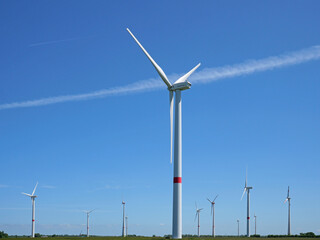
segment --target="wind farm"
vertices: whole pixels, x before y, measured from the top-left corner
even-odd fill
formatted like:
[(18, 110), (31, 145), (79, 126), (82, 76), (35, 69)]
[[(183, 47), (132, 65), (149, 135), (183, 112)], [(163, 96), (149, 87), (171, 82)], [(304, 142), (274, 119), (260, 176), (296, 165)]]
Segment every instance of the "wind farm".
[(108, 239), (130, 238), (137, 240), (150, 239), (227, 239), (258, 238), (283, 239), (320, 237), (319, 150), (320, 135), (319, 120), (320, 35), (316, 23), (320, 21), (320, 3), (312, 0), (290, 4), (284, 0), (275, 2), (201, 1), (136, 1), (120, 2), (83, 0), (60, 2), (31, 0), (27, 2), (3, 1), (0, 8), (2, 19), (0, 46), (0, 155), (2, 171), (0, 175), (0, 237), (26, 239), (39, 237), (57, 239), (103, 238)]

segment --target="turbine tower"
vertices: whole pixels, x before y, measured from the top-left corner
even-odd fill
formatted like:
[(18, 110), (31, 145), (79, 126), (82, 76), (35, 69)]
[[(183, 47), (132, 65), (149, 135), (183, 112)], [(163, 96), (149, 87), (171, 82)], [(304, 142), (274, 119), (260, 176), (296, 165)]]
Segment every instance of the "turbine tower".
[(182, 238), (182, 128), (181, 124), (182, 120), (181, 111), (181, 91), (185, 90), (190, 89), (191, 83), (187, 81), (189, 77), (200, 65), (200, 63), (196, 66), (190, 71), (181, 77), (176, 81), (172, 85), (164, 72), (148, 53), (127, 27), (127, 30), (137, 43), (148, 58), (166, 85), (168, 89), (169, 93), (170, 109), (170, 127), (171, 145), (170, 162), (172, 163), (173, 136), (173, 96), (175, 92), (175, 123), (174, 132), (175, 130), (174, 139), (174, 167), (173, 174), (174, 172), (173, 183), (173, 208), (172, 231), (172, 238), (177, 239)]
[(257, 234), (256, 231), (256, 219), (257, 217), (254, 212), (255, 225), (255, 236)]
[(198, 237), (200, 237), (200, 211), (204, 208), (199, 209), (197, 208), (197, 204), (195, 204), (196, 206), (196, 213), (194, 221), (195, 221), (198, 216)]
[(128, 216), (125, 217), (126, 223), (125, 222), (126, 225), (126, 236), (128, 236)]
[(95, 209), (88, 211), (84, 211), (87, 215), (87, 237), (89, 237), (89, 216), (91, 212), (95, 210)]
[(246, 175), (244, 191), (241, 198), (241, 201), (243, 197), (245, 192), (247, 192), (247, 237), (250, 237), (250, 191), (252, 188), (253, 187), (248, 187), (247, 184), (247, 172), (246, 170)]
[(214, 209), (215, 201), (218, 196), (218, 194), (214, 199), (212, 202), (208, 197), (207, 199), (211, 204), (211, 213), (213, 217), (212, 224), (212, 236), (215, 237), (215, 220)]
[(33, 194), (29, 194), (22, 192), (22, 194), (23, 194), (30, 197), (32, 201), (32, 222), (31, 237), (34, 238), (35, 236), (35, 198), (38, 196), (34, 195), (34, 194), (36, 190), (38, 183), (39, 182), (37, 182), (35, 187), (32, 193)]
[(239, 220), (237, 220), (238, 230), (238, 238), (240, 236), (239, 229)]
[(123, 209), (123, 217), (122, 232), (122, 237), (125, 237), (126, 236), (125, 227), (125, 203), (126, 202), (122, 201)]
[(287, 197), (284, 203), (286, 203), (288, 200), (288, 235), (291, 235), (291, 229), (290, 214), (290, 205), (291, 207), (290, 201), (291, 199), (289, 195), (289, 185), (288, 188)]

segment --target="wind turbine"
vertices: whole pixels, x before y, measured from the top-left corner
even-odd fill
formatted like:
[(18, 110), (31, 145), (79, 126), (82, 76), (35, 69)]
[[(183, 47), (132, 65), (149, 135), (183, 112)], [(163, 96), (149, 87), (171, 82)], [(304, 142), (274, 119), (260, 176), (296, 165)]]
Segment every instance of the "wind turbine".
[(173, 189), (173, 208), (172, 231), (172, 238), (176, 239), (178, 238), (182, 238), (182, 128), (181, 124), (182, 120), (181, 111), (181, 91), (185, 90), (190, 89), (191, 83), (187, 81), (189, 77), (200, 65), (200, 63), (187, 73), (181, 77), (176, 81), (172, 84), (168, 79), (165, 73), (144, 48), (127, 27), (127, 30), (134, 39), (148, 58), (166, 85), (169, 91), (170, 113), (170, 127), (171, 145), (170, 162), (172, 163), (173, 136), (173, 96), (175, 92), (175, 124), (174, 131), (175, 129), (174, 140), (174, 166)]
[(90, 213), (94, 211), (95, 209), (88, 211), (84, 211), (87, 215), (87, 237), (89, 237), (89, 217)]
[(195, 204), (196, 206), (196, 213), (194, 221), (195, 221), (198, 215), (198, 237), (200, 237), (200, 211), (204, 208), (199, 209), (197, 208), (197, 204)]
[(257, 217), (254, 212), (255, 225), (255, 236), (256, 234), (256, 219)]
[(22, 192), (22, 194), (23, 194), (30, 197), (32, 201), (32, 222), (31, 237), (34, 238), (35, 236), (35, 198), (38, 196), (34, 195), (38, 184), (38, 182), (37, 182), (35, 187), (32, 193), (33, 194), (29, 194)]
[(126, 236), (128, 236), (128, 216), (125, 217), (126, 223)]
[(239, 219), (237, 220), (238, 230), (238, 238), (240, 236), (239, 229)]
[(122, 232), (122, 237), (125, 237), (126, 236), (125, 229), (125, 203), (126, 202), (122, 201), (123, 209), (123, 217)]
[(214, 199), (212, 202), (208, 197), (207, 199), (211, 204), (211, 213), (213, 217), (212, 224), (212, 236), (215, 237), (215, 222), (214, 207), (215, 201), (218, 196), (218, 194)]
[(250, 191), (252, 188), (253, 187), (248, 187), (247, 184), (247, 172), (246, 170), (246, 175), (244, 191), (241, 198), (241, 201), (243, 197), (245, 192), (247, 192), (247, 237), (250, 237)]
[(290, 201), (291, 199), (289, 195), (289, 185), (288, 187), (287, 197), (286, 200), (284, 202), (285, 204), (288, 200), (288, 235), (291, 235), (291, 229), (290, 214), (290, 205), (291, 207)]

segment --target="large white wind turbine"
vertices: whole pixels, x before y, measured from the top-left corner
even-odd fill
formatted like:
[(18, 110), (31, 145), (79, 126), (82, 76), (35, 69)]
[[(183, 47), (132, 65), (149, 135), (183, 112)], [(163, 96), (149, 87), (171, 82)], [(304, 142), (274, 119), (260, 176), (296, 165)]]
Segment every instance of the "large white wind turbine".
[(196, 213), (194, 221), (195, 221), (198, 216), (198, 226), (197, 224), (198, 230), (198, 237), (200, 237), (200, 211), (204, 208), (199, 209), (197, 208), (197, 204), (195, 204), (196, 206)]
[(173, 209), (172, 232), (172, 238), (182, 238), (182, 130), (181, 121), (182, 123), (181, 108), (181, 91), (185, 90), (190, 89), (191, 83), (187, 81), (189, 76), (200, 66), (200, 63), (196, 66), (190, 71), (181, 77), (176, 81), (172, 85), (164, 72), (148, 53), (127, 27), (127, 30), (137, 43), (151, 62), (162, 79), (167, 86), (169, 93), (170, 109), (171, 151), (170, 158), (170, 162), (172, 162), (173, 136), (173, 96), (175, 92), (175, 123), (174, 132), (175, 130), (174, 139), (174, 161), (173, 194)]
[(289, 195), (289, 185), (288, 188), (287, 197), (284, 203), (286, 203), (288, 200), (288, 235), (291, 235), (291, 229), (290, 214), (290, 205), (291, 207), (290, 201), (291, 199)]
[(95, 209), (88, 211), (84, 211), (87, 215), (87, 237), (89, 237), (89, 216), (91, 212), (95, 210)]
[(246, 170), (246, 175), (244, 191), (241, 198), (241, 201), (243, 197), (245, 192), (247, 192), (247, 237), (250, 237), (250, 191), (252, 188), (253, 187), (248, 187), (247, 184), (247, 172)]
[(32, 222), (31, 237), (34, 238), (35, 236), (35, 198), (38, 196), (34, 195), (38, 184), (38, 182), (37, 182), (35, 187), (32, 193), (33, 194), (29, 194), (22, 192), (22, 194), (23, 194), (30, 197), (32, 201)]
[(215, 237), (215, 220), (214, 209), (215, 201), (218, 196), (218, 194), (214, 199), (212, 202), (208, 197), (207, 199), (211, 204), (211, 213), (213, 217), (212, 224), (212, 236)]
[(125, 203), (126, 202), (122, 201), (123, 209), (123, 216), (122, 231), (122, 237), (125, 237), (126, 236), (125, 227)]

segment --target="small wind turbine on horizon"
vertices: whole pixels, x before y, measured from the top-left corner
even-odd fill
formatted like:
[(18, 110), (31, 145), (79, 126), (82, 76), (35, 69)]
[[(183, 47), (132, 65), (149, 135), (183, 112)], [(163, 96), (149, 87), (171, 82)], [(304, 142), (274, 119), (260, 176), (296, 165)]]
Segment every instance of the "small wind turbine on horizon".
[(240, 236), (239, 227), (239, 218), (237, 221), (237, 225), (238, 229), (237, 227), (238, 233), (238, 238)]
[(89, 237), (89, 217), (90, 213), (94, 211), (96, 209), (93, 209), (89, 211), (84, 211), (87, 215), (87, 237)]
[(122, 231), (122, 237), (125, 237), (126, 236), (125, 227), (125, 203), (126, 202), (122, 201), (123, 209), (123, 216)]
[(286, 200), (284, 202), (285, 204), (288, 200), (288, 235), (291, 235), (291, 228), (290, 213), (290, 208), (291, 204), (290, 201), (291, 199), (289, 195), (289, 185), (288, 187), (287, 197)]
[(128, 236), (128, 216), (125, 217), (126, 223), (126, 236)]
[(255, 236), (257, 234), (256, 231), (256, 219), (257, 217), (254, 212), (255, 227)]
[(214, 209), (215, 201), (218, 196), (218, 194), (214, 199), (212, 202), (208, 197), (207, 199), (211, 204), (211, 213), (213, 217), (212, 224), (212, 236), (215, 237), (215, 220)]
[(244, 195), (246, 191), (247, 193), (247, 237), (250, 237), (250, 191), (252, 188), (253, 187), (248, 187), (247, 184), (247, 172), (246, 170), (246, 175), (244, 191), (241, 198), (241, 201)]
[(23, 194), (30, 197), (32, 201), (32, 222), (31, 237), (34, 238), (35, 236), (35, 198), (38, 196), (34, 195), (38, 184), (38, 182), (37, 182), (35, 187), (32, 193), (33, 194), (29, 194), (22, 192), (22, 194)]
[(167, 86), (169, 92), (170, 112), (170, 125), (171, 147), (170, 162), (172, 163), (173, 135), (173, 107), (174, 101), (173, 97), (175, 92), (175, 107), (174, 148), (174, 160), (173, 195), (173, 208), (172, 231), (172, 238), (177, 239), (182, 239), (182, 125), (181, 102), (182, 104), (181, 95), (181, 91), (186, 90), (191, 88), (191, 83), (187, 81), (189, 77), (200, 65), (200, 63), (187, 73), (181, 77), (176, 81), (172, 84), (168, 79), (165, 73), (144, 48), (127, 27), (127, 30), (137, 43), (148, 58), (156, 70), (163, 81)]
[(198, 210), (197, 205), (195, 202), (196, 208), (196, 213), (194, 221), (195, 221), (198, 216), (198, 227), (197, 225), (198, 229), (198, 237), (200, 237), (200, 211), (204, 209), (203, 208), (199, 209)]

